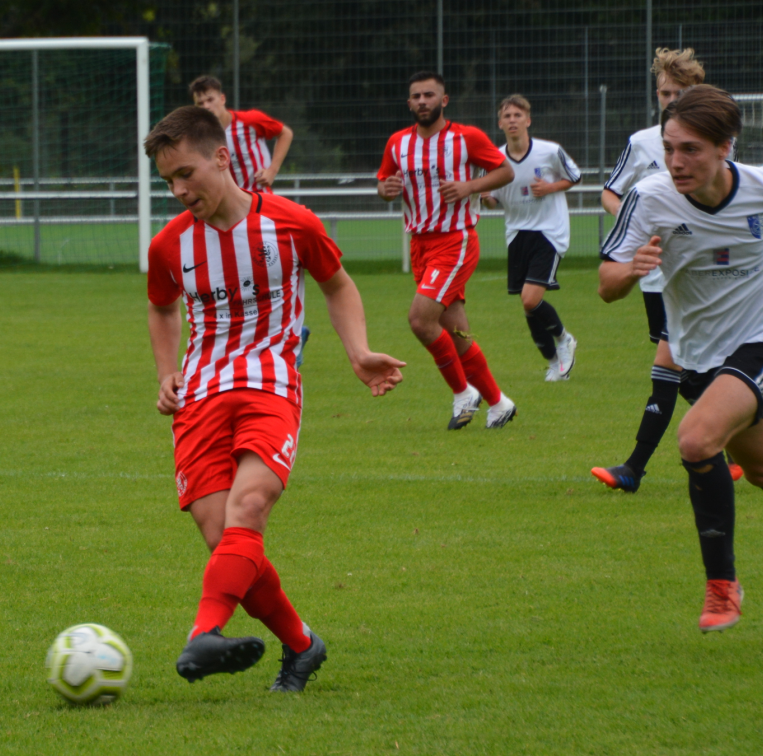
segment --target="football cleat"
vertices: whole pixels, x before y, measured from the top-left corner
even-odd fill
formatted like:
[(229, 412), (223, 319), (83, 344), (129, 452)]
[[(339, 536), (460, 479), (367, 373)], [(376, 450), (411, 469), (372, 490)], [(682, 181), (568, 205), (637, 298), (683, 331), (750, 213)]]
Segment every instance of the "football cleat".
[(310, 630), (311, 646), (301, 653), (296, 653), (287, 645), (282, 645), (283, 653), (281, 658), (282, 666), (273, 685), (269, 690), (284, 692), (299, 692), (304, 689), (308, 681), (316, 677), (311, 677), (321, 666), (327, 658), (325, 643), (314, 633)]
[(448, 430), (457, 430), (468, 424), (473, 418), (474, 414), (478, 411), (482, 398), (478, 390), (469, 384), (467, 384), (467, 389), (459, 394), (455, 395), (453, 405), (453, 414), (448, 425)]
[(731, 476), (733, 481), (735, 482), (739, 480), (744, 476), (744, 472), (741, 466), (736, 463), (732, 461), (728, 465)]
[(545, 378), (545, 382), (554, 382), (568, 380), (570, 374), (562, 375), (559, 368), (559, 362), (556, 360), (549, 363)]
[(499, 402), (488, 409), (486, 424), (486, 428), (500, 428), (504, 426), (516, 416), (517, 410), (513, 401), (501, 392), (501, 398)]
[(200, 633), (190, 640), (179, 657), (176, 666), (177, 672), (191, 683), (212, 674), (221, 673), (234, 673), (246, 670), (258, 662), (264, 653), (265, 649), (264, 642), (258, 637), (227, 638), (222, 636), (220, 628), (216, 627), (210, 631)]
[(574, 337), (570, 333), (566, 331), (557, 345), (557, 357), (559, 365), (559, 372), (561, 376), (566, 377), (574, 366), (577, 343)]
[(722, 631), (736, 625), (741, 615), (741, 604), (745, 593), (737, 580), (732, 581), (724, 580), (708, 580), (706, 584), (706, 592), (705, 601), (699, 621), (699, 629), (704, 633), (712, 631)]
[(619, 489), (627, 492), (634, 493), (638, 490), (641, 480), (647, 472), (645, 471), (637, 475), (628, 464), (622, 465), (608, 468), (594, 467), (591, 471), (592, 475), (609, 487), (613, 489)]

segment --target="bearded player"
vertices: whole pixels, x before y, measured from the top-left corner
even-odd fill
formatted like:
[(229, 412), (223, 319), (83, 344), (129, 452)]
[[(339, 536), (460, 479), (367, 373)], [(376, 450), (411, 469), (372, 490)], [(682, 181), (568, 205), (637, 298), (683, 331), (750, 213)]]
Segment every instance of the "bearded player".
[[(388, 203), (402, 194), (406, 229), (411, 235), (411, 261), (414, 277), (418, 287), (409, 312), (409, 321), (412, 331), (430, 353), (453, 394), (453, 411), (447, 429), (457, 430), (469, 424), (484, 398), (489, 406), (486, 422), (488, 428), (501, 428), (517, 414), (515, 404), (498, 388), (480, 348), (470, 335), (465, 308), (465, 286), (476, 267), (479, 257), (479, 243), (475, 228), (479, 215), (479, 194), (505, 185), (513, 179), (513, 171), (506, 159), (480, 129), (447, 121), (442, 113), (448, 102), (444, 80), (439, 74), (425, 71), (413, 75), (409, 82), (408, 105), (416, 124), (392, 135), (387, 144), (379, 171), (377, 192)], [(487, 172), (478, 178), (480, 170)]]
[[(264, 554), (263, 538), (270, 512), (287, 484), (296, 455), (300, 424), (302, 389), (294, 358), (304, 313), (304, 270), (309, 271), (323, 292), (334, 327), (344, 346), (354, 372), (379, 397), (400, 382), (402, 362), (368, 350), (362, 302), (355, 286), (340, 264), (340, 251), (327, 236), (321, 222), (307, 209), (272, 194), (246, 192), (237, 186), (230, 171), (231, 158), (220, 121), (204, 108), (181, 107), (162, 120), (145, 140), (146, 153), (155, 159), (159, 173), (186, 209), (153, 239), (149, 253), (149, 328), (160, 384), (158, 410), (173, 417), (176, 477), (180, 507), (191, 514), (212, 553), (204, 575), (201, 601), (187, 644), (177, 662), (177, 673), (192, 682), (214, 673), (243, 671), (259, 661), (265, 644), (257, 637), (227, 638), (220, 633), (239, 604), (274, 633), (283, 644), (282, 666), (271, 691), (299, 691), (327, 657), (324, 642), (303, 622), (281, 588), (278, 574)], [(185, 304), (190, 333), (181, 371), (176, 365), (182, 326), (181, 301)]]

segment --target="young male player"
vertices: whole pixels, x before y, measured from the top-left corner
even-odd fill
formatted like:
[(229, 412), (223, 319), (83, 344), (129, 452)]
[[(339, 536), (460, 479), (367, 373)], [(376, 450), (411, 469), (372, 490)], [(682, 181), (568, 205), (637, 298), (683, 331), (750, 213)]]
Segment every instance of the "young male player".
[[(226, 98), (219, 80), (212, 76), (202, 75), (190, 83), (189, 89), (195, 105), (207, 109), (217, 117), (225, 131), (230, 158), (230, 169), (237, 184), (246, 191), (255, 190), (269, 192), (287, 154), (293, 138), (293, 132), (289, 127), (259, 110), (231, 111), (226, 108)], [(268, 139), (276, 139), (272, 159), (267, 144)]]
[[(446, 121), (442, 110), (449, 104), (444, 81), (440, 74), (424, 71), (413, 75), (409, 82), (408, 105), (416, 124), (392, 135), (388, 141), (377, 177), (379, 195), (388, 202), (403, 194), (406, 231), (411, 233), (411, 262), (417, 289), (409, 313), (411, 330), (431, 354), (442, 375), (454, 394), (453, 412), (447, 429), (460, 429), (471, 421), (483, 398), (489, 403), (486, 428), (501, 428), (517, 414), (515, 404), (500, 391), (477, 344), (469, 334), (469, 325), (464, 308), (465, 287), (479, 260), (479, 243), (475, 228), (479, 215), (479, 193), (500, 187), (512, 180), (513, 172), (505, 158), (479, 129)], [(479, 169), (488, 172), (478, 179)]]
[[(671, 357), (665, 325), (665, 311), (661, 293), (666, 282), (658, 267), (639, 281), (647, 313), (650, 338), (658, 347), (651, 372), (653, 391), (647, 402), (637, 434), (635, 448), (624, 464), (608, 468), (594, 467), (591, 472), (594, 476), (611, 488), (633, 493), (637, 491), (649, 460), (656, 450), (671, 421), (677, 398), (681, 371)], [(617, 215), (623, 195), (641, 179), (666, 170), (660, 124), (632, 134), (601, 195), (602, 206), (613, 215)], [(655, 74), (660, 111), (677, 98), (683, 89), (704, 82), (705, 73), (702, 64), (694, 58), (694, 49), (688, 48), (682, 51), (657, 48), (651, 71)], [(741, 468), (734, 464), (732, 471), (737, 480), (742, 474)], [(682, 229), (676, 229), (676, 235), (690, 235)]]
[(601, 250), (600, 294), (607, 303), (626, 296), (637, 281), (659, 266), (665, 275), (664, 297), (672, 358), (683, 370), (680, 393), (693, 405), (679, 426), (678, 442), (683, 464), (689, 474), (689, 488), (707, 580), (705, 604), (698, 625), (703, 632), (727, 629), (738, 622), (743, 593), (736, 576), (734, 561), (734, 486), (722, 451), (728, 447), (751, 483), (763, 488), (763, 285), (763, 231), (762, 218), (763, 170), (728, 161), (734, 139), (741, 127), (741, 111), (728, 93), (705, 84), (689, 89), (662, 112), (662, 127), (667, 173), (662, 172), (642, 180), (627, 194), (615, 225)]
[[(302, 390), (294, 359), (304, 312), (304, 270), (308, 270), (323, 291), (332, 321), (357, 376), (379, 397), (400, 382), (402, 362), (368, 350), (363, 308), (358, 291), (340, 264), (340, 251), (327, 236), (321, 222), (308, 210), (276, 195), (243, 191), (233, 180), (224, 130), (213, 113), (191, 105), (173, 111), (154, 128), (145, 142), (145, 150), (186, 210), (153, 239), (149, 253), (149, 328), (160, 384), (158, 410), (172, 416), (177, 486), (181, 509), (191, 513), (212, 553), (204, 575), (202, 597), (188, 643), (176, 663), (179, 674), (192, 682), (214, 673), (242, 671), (258, 661), (265, 649), (259, 638), (227, 638), (219, 634), (239, 603), (249, 615), (262, 621), (283, 643), (282, 668), (271, 691), (301, 690), (326, 658), (325, 643), (303, 623), (281, 588), (278, 574), (264, 554), (263, 539), (270, 511), (284, 489), (295, 458), (299, 433)], [(181, 334), (181, 298), (186, 307), (190, 334), (181, 372), (177, 369), (177, 357)]]
[(506, 241), (508, 248), (508, 294), (520, 294), (526, 318), (533, 340), (548, 364), (545, 381), (567, 380), (575, 360), (576, 340), (564, 327), (555, 308), (544, 299), (545, 291), (559, 289), (555, 271), (569, 246), (570, 236), (569, 210), (563, 193), (581, 180), (579, 168), (561, 146), (553, 142), (530, 137), (531, 105), (522, 95), (514, 94), (502, 101), (498, 109), (499, 127), (505, 134), (507, 142), (501, 149), (509, 161), (515, 175), (514, 182), (481, 196), (485, 205), (494, 209), (499, 203), (505, 210)]

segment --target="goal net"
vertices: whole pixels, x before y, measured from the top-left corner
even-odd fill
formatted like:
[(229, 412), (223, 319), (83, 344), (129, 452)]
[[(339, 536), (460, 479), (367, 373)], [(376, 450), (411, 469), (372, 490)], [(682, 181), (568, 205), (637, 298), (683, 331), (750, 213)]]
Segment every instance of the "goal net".
[[(0, 41), (0, 79), (7, 101), (0, 124), (0, 265), (23, 262), (44, 265), (146, 266), (148, 245), (151, 237), (151, 165), (139, 147), (151, 124), (163, 115), (163, 84), (168, 45), (149, 45), (145, 38), (78, 39)], [(159, 197), (155, 211), (161, 214), (163, 199)]]

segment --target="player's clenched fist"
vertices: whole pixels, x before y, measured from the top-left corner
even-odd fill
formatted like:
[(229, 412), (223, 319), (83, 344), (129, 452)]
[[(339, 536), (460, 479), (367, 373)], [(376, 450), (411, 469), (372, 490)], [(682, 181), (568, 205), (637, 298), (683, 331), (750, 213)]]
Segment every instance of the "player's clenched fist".
[(182, 373), (176, 372), (165, 377), (160, 385), (157, 407), (158, 411), (164, 415), (173, 415), (179, 408), (178, 390), (184, 386), (184, 379)]
[(646, 276), (650, 272), (663, 263), (660, 257), (662, 253), (661, 240), (660, 236), (655, 235), (650, 238), (649, 243), (639, 248), (634, 256), (632, 263), (633, 273), (640, 277)]
[(388, 177), (382, 182), (379, 182), (378, 191), (379, 195), (384, 199), (388, 201), (393, 199), (401, 194), (403, 190), (403, 176), (402, 172), (398, 170), (395, 174)]

